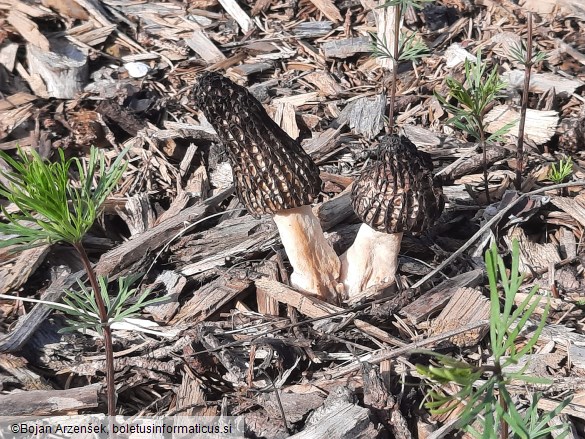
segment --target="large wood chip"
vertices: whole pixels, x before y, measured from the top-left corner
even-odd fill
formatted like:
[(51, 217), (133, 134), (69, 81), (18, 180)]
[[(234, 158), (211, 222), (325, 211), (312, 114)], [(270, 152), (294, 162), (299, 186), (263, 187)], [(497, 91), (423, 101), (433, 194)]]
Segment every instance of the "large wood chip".
[(255, 281), (256, 288), (280, 302), (291, 306), (297, 309), (300, 313), (312, 318), (318, 318), (323, 317), (343, 311), (343, 309), (320, 300), (314, 296), (305, 295), (279, 282), (266, 279), (259, 279)]
[(325, 57), (332, 58), (346, 58), (354, 55), (358, 53), (364, 53), (371, 52), (371, 39), (368, 37), (359, 37), (357, 38), (351, 38), (326, 42), (321, 46)]
[(195, 292), (192, 298), (184, 304), (178, 314), (172, 319), (171, 324), (187, 323), (194, 324), (203, 321), (216, 312), (222, 307), (233, 300), (247, 289), (251, 285), (251, 281), (222, 276), (214, 281), (207, 284)]
[[(526, 116), (526, 122), (524, 135), (526, 139), (532, 141), (538, 145), (548, 142), (555, 133), (559, 120), (559, 114), (555, 111), (543, 111), (528, 109)], [(520, 113), (519, 109), (513, 108), (507, 105), (497, 105), (485, 116), (484, 120), (487, 125), (487, 131), (493, 133), (510, 123), (513, 123), (511, 130), (503, 137), (508, 138), (518, 137)]]
[(26, 283), (29, 278), (44, 260), (50, 249), (50, 245), (45, 245), (34, 248), (25, 250), (17, 254), (15, 260), (11, 263), (5, 263), (0, 266), (0, 294), (6, 293), (12, 290), (16, 290)]
[(46, 52), (50, 52), (50, 45), (48, 40), (39, 30), (37, 24), (30, 19), (23, 13), (15, 9), (11, 9), (7, 17), (8, 21), (26, 41)]
[(234, 18), (241, 28), (243, 33), (247, 33), (254, 28), (254, 23), (248, 15), (244, 11), (235, 0), (219, 0), (219, 2), (229, 15)]
[[(543, 93), (554, 89), (557, 94), (562, 93), (570, 95), (578, 88), (584, 85), (584, 82), (576, 78), (569, 78), (553, 73), (538, 73), (532, 72), (531, 75), (529, 88), (530, 92)], [(501, 77), (506, 83), (509, 88), (517, 89), (519, 92), (523, 90), (525, 74), (524, 70), (511, 70), (501, 75)]]
[(96, 409), (98, 406), (98, 392), (101, 388), (101, 384), (92, 384), (92, 385), (64, 390), (44, 390), (16, 393), (0, 396), (0, 416), (50, 416), (70, 414), (81, 410)]
[(190, 38), (185, 38), (185, 43), (199, 55), (203, 59), (209, 64), (213, 64), (222, 61), (227, 60), (225, 56), (206, 35), (202, 30), (195, 30)]
[[(4, 139), (6, 137), (17, 127), (29, 119), (32, 115), (33, 103), (9, 110), (0, 111), (0, 139)], [(0, 101), (0, 105), (2, 105), (2, 101)]]
[(335, 3), (331, 0), (310, 0), (328, 19), (334, 22), (341, 22), (343, 19), (339, 10), (335, 5)]
[(371, 412), (368, 409), (361, 407), (354, 401), (354, 397), (351, 391), (346, 387), (339, 387), (330, 394), (324, 404), (313, 413), (308, 420), (306, 428), (301, 432), (289, 438), (294, 439), (335, 438), (342, 439), (363, 439), (377, 437), (376, 431), (369, 417)]
[[(437, 318), (435, 319), (431, 328), (431, 335), (435, 335), (454, 330), (473, 322), (488, 319), (490, 310), (490, 302), (480, 291), (470, 288), (458, 288), (453, 296)], [(488, 327), (475, 329), (467, 332), (450, 338), (449, 341), (459, 347), (473, 346), (480, 342), (487, 332)]]
[(386, 97), (383, 93), (372, 97), (361, 97), (348, 104), (343, 110), (337, 119), (338, 124), (343, 124), (347, 123), (356, 134), (360, 134), (368, 139), (372, 139), (379, 134), (384, 127), (384, 115), (386, 104)]
[(411, 323), (416, 324), (426, 319), (435, 312), (443, 308), (460, 287), (474, 287), (478, 285), (483, 277), (483, 270), (477, 269), (475, 270), (461, 274), (445, 281), (424, 294), (412, 303), (408, 305), (401, 310), (401, 314), (405, 315)]
[(535, 270), (549, 269), (553, 265), (562, 262), (558, 251), (557, 244), (549, 243), (542, 244), (531, 241), (522, 228), (518, 226), (514, 226), (509, 229), (504, 239), (511, 249), (513, 240), (518, 240), (520, 251), (520, 261), (519, 268), (520, 272), (528, 274)]
[(562, 210), (568, 214), (581, 224), (581, 226), (585, 227), (585, 194), (580, 194), (573, 198), (555, 196), (551, 197), (551, 201), (554, 205)]

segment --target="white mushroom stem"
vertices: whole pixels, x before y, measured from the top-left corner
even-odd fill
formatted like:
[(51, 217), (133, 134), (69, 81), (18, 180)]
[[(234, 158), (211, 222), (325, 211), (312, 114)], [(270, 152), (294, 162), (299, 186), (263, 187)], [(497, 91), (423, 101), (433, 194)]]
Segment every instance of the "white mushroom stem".
[(274, 220), (278, 228), (283, 245), (293, 270), (291, 277), (291, 286), (316, 295), (322, 299), (334, 303), (338, 302), (338, 295), (343, 293), (343, 286), (339, 281), (341, 266), (339, 258), (333, 249), (325, 239), (319, 220), (312, 212), (311, 206), (302, 206), (302, 207), (285, 210), (274, 215)]
[(372, 287), (393, 282), (397, 271), (397, 262), (403, 234), (399, 233), (390, 234), (376, 231), (367, 225), (362, 223), (353, 245), (341, 257), (341, 280), (345, 287), (345, 293), (350, 300), (354, 296)]

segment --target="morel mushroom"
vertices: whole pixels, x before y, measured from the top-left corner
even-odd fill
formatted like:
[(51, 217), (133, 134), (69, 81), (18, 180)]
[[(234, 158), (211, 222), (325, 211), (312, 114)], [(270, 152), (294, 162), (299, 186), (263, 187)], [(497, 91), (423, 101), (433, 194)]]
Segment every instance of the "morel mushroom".
[(441, 185), (433, 181), (432, 171), (433, 166), (429, 155), (420, 151), (405, 137), (391, 136), (383, 139), (380, 149), (380, 160), (364, 170), (354, 182), (351, 197), (353, 209), (363, 223), (359, 230), (354, 242), (347, 252), (341, 257), (342, 271), (341, 279), (345, 286), (346, 294), (351, 297), (372, 287), (392, 283), (395, 279), (398, 255), (400, 249), (403, 232), (419, 233), (427, 229), (441, 214), (444, 204)]
[(320, 192), (321, 184), (318, 168), (298, 142), (294, 140), (269, 117), (261, 103), (244, 88), (217, 73), (206, 73), (199, 79), (199, 85), (194, 92), (194, 97), (199, 107), (215, 130), (228, 151), (228, 156), (232, 167), (237, 195), (250, 213), (257, 217), (263, 214), (272, 214), (293, 270), (290, 283), (295, 287), (333, 302), (337, 301), (338, 293), (343, 292), (343, 285), (339, 281), (341, 261), (325, 238), (319, 221), (312, 212), (311, 205)]

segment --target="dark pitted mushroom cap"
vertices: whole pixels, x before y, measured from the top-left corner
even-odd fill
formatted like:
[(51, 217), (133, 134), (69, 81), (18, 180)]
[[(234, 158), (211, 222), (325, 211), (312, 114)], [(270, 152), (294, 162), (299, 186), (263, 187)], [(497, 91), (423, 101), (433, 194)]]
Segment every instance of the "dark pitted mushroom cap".
[(389, 233), (396, 233), (408, 231), (415, 233), (421, 232), (433, 224), (440, 215), (445, 205), (440, 184), (433, 181), (432, 171), (433, 167), (429, 154), (420, 151), (405, 137), (392, 136), (383, 138), (380, 153), (380, 160), (364, 170), (354, 182), (351, 195), (353, 208), (360, 219), (374, 230)]
[(227, 148), (235, 179), (237, 194), (250, 213), (256, 216), (311, 204), (320, 192), (321, 184), (318, 168), (298, 142), (294, 140), (270, 118), (261, 104), (247, 89), (216, 73), (209, 72), (202, 75), (194, 92), (195, 101)]

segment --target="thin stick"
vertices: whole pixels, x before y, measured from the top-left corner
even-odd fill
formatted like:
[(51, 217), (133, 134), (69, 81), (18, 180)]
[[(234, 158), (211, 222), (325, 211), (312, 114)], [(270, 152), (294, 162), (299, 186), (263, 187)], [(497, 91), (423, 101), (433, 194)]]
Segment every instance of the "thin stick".
[(392, 65), (393, 63), (392, 72), (392, 80), (389, 113), (389, 122), (388, 124), (389, 134), (392, 134), (394, 130), (394, 121), (395, 103), (397, 84), (397, 75), (399, 51), (400, 26), (401, 14), (401, 9), (399, 5), (395, 5), (394, 8), (395, 17), (394, 18), (394, 39), (393, 50)]
[(528, 31), (524, 67), (525, 65), (524, 85), (522, 97), (521, 109), (518, 134), (518, 138), (516, 160), (516, 173), (515, 186), (518, 191), (521, 191), (523, 168), (524, 140), (525, 125), (527, 110), (529, 89), (532, 65), (532, 13), (528, 11), (528, 17), (527, 21)]

